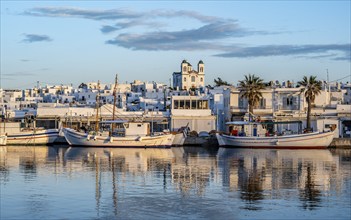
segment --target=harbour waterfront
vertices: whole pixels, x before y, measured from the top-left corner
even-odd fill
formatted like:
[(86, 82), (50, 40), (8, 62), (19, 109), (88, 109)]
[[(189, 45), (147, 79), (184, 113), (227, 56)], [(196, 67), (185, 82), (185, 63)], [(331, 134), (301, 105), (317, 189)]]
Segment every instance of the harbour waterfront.
[(351, 219), (351, 149), (292, 150), (278, 149), (232, 149), (212, 147), (180, 147), (165, 149), (78, 148), (63, 146), (43, 147), (33, 146), (1, 146), (0, 153), (0, 219), (156, 219), (283, 219)]

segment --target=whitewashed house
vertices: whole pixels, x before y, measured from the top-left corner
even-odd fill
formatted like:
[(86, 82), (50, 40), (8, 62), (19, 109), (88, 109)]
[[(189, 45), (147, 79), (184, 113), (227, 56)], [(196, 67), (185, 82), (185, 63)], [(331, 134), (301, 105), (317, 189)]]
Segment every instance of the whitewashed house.
[(205, 131), (209, 132), (216, 129), (216, 116), (212, 114), (211, 110), (209, 106), (210, 98), (209, 96), (172, 96), (172, 106), (170, 119), (171, 121), (171, 130), (175, 131), (184, 126), (188, 125), (191, 131), (202, 132), (200, 131)]

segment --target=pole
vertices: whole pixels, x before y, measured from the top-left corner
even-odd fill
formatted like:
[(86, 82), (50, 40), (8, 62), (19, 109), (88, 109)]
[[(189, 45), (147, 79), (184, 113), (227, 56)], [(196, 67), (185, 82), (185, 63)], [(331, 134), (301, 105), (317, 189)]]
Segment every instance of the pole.
[(151, 135), (153, 135), (153, 109), (152, 107), (151, 118), (152, 121), (151, 126)]
[[(113, 105), (113, 111), (112, 118), (113, 122), (115, 119), (115, 115), (116, 103), (116, 99), (117, 93), (116, 95), (117, 90), (118, 80), (118, 74), (116, 74), (115, 79), (115, 83), (113, 93), (114, 100)], [(116, 124), (112, 123), (111, 128), (111, 136), (113, 131), (114, 129), (114, 125)]]
[(216, 130), (218, 131), (219, 130), (218, 127), (219, 127), (218, 124), (218, 105), (216, 108)]
[(98, 89), (96, 97), (96, 112), (95, 127), (95, 131), (97, 134), (99, 127), (98, 123), (99, 121), (99, 117), (98, 112), (99, 108), (99, 104), (100, 96), (99, 98), (100, 92), (100, 81), (98, 81), (97, 88)]

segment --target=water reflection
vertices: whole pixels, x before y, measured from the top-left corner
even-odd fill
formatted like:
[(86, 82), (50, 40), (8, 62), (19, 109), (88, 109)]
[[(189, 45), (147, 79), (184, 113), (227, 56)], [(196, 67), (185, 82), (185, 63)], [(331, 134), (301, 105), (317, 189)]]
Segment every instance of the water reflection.
[(315, 212), (328, 216), (329, 213), (321, 213), (323, 209), (342, 210), (341, 216), (345, 218), (345, 210), (351, 206), (351, 202), (345, 192), (350, 193), (351, 171), (351, 150), (285, 150), (263, 149), (240, 149), (185, 147), (165, 149), (89, 148), (4, 146), (0, 148), (0, 181), (3, 211), (0, 216), (4, 219), (18, 218), (28, 215), (33, 219), (44, 218), (54, 218), (58, 215), (67, 218), (143, 218), (146, 212), (150, 218), (186, 218), (190, 215), (196, 218), (233, 218), (233, 216), (258, 218), (263, 217), (252, 213), (269, 213), (275, 210), (285, 210), (287, 204), (296, 203), (295, 212), (300, 212), (302, 217), (319, 217)]
[[(261, 209), (260, 201), (270, 197), (279, 196), (274, 193), (280, 193), (281, 190), (288, 189), (298, 189), (300, 200), (304, 209), (312, 210), (320, 206), (321, 201), (322, 191), (331, 190), (333, 186), (331, 184), (333, 180), (339, 183), (342, 182), (342, 175), (338, 175), (340, 165), (329, 150), (285, 150), (263, 149), (230, 149), (220, 148), (218, 155), (221, 166), (223, 170), (223, 184), (228, 187), (233, 191), (239, 190), (241, 194), (240, 198), (246, 202), (245, 209)], [(340, 192), (340, 188), (336, 185), (336, 189)]]

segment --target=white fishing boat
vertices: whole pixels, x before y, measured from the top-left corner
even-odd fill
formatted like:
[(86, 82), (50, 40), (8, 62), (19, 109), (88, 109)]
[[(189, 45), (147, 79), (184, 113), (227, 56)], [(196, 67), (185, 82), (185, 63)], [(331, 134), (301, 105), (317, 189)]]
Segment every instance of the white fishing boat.
[(287, 122), (255, 122), (237, 121), (235, 122), (228, 122), (227, 125), (232, 126), (231, 133), (230, 135), (226, 134), (216, 134), (218, 142), (220, 146), (235, 147), (264, 148), (327, 148), (333, 140), (334, 132), (320, 132), (302, 133), (300, 128), (296, 133), (289, 129), (281, 129), (278, 133), (277, 130), (271, 131), (279, 125), (285, 125), (285, 128), (292, 123), (298, 123), (298, 127), (301, 128), (301, 121)]
[(175, 135), (172, 145), (173, 146), (183, 146), (186, 139), (188, 135), (189, 131), (189, 129), (188, 124), (185, 126), (181, 127), (178, 131), (174, 132), (171, 133)]
[(43, 145), (52, 144), (56, 140), (59, 135), (59, 130), (57, 129), (42, 129), (36, 128), (38, 129), (25, 129), (15, 133), (11, 133), (7, 135), (7, 145)]
[(117, 74), (116, 74), (114, 90), (113, 91), (114, 101), (111, 121), (99, 121), (99, 113), (98, 109), (100, 105), (100, 94), (99, 92), (100, 84), (99, 80), (97, 87), (98, 92), (96, 96), (96, 102), (95, 127), (94, 131), (88, 132), (86, 128), (80, 132), (70, 128), (63, 128), (64, 135), (68, 143), (73, 146), (108, 147), (171, 147), (176, 136), (173, 134), (163, 132), (155, 133), (152, 130), (150, 133), (150, 123), (141, 121), (140, 122), (136, 121), (130, 122), (127, 121), (115, 120), (116, 95), (118, 80)]
[(20, 121), (15, 122), (7, 121), (0, 124), (0, 129), (7, 137), (7, 145), (41, 145), (52, 144), (56, 140), (59, 135), (59, 129), (55, 128), (46, 128), (37, 126), (37, 119), (32, 115), (26, 115), (26, 117)]
[[(176, 135), (163, 133), (153, 134), (150, 133), (150, 124), (146, 122), (136, 122), (114, 121), (106, 121), (99, 123), (103, 128), (98, 131), (90, 132), (77, 131), (73, 129), (69, 128), (64, 128), (63, 131), (66, 139), (69, 144), (73, 146), (82, 146), (105, 147), (171, 147), (174, 139)], [(111, 129), (113, 123), (119, 125), (116, 129)]]
[(0, 146), (2, 146), (6, 145), (7, 141), (7, 136), (5, 135), (0, 135)]

